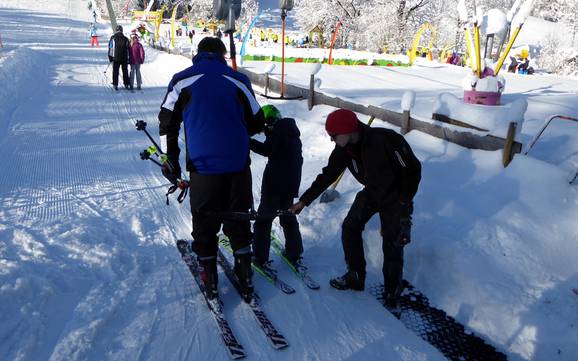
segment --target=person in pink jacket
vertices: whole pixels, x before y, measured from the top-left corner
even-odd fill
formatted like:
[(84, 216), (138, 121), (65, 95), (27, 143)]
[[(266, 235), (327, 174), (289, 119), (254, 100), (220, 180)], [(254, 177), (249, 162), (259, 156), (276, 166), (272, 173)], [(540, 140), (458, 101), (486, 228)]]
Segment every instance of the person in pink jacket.
[(139, 37), (135, 32), (131, 36), (129, 52), (129, 62), (131, 67), (130, 74), (130, 89), (133, 89), (134, 82), (136, 76), (137, 89), (140, 90), (141, 89), (142, 79), (140, 70), (140, 66), (144, 63), (145, 55), (144, 49), (142, 45), (139, 41)]

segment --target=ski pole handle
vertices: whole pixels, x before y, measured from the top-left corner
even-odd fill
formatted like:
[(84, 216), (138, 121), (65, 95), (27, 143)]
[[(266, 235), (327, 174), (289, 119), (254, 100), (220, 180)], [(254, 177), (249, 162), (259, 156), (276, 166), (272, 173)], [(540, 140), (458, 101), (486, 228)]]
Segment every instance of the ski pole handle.
[(153, 143), (154, 147), (148, 147), (149, 154), (155, 154), (159, 158), (162, 165), (167, 164), (170, 169), (174, 171), (174, 167), (168, 159), (168, 156), (163, 152), (161, 147), (157, 143), (146, 129), (147, 123), (143, 120), (136, 120), (135, 126), (137, 131), (143, 131), (152, 143)]
[(161, 148), (152, 137), (148, 131), (146, 129), (147, 124), (145, 121), (141, 120), (137, 120), (135, 124), (137, 131), (144, 131), (147, 136), (160, 153), (160, 154), (164, 154)]

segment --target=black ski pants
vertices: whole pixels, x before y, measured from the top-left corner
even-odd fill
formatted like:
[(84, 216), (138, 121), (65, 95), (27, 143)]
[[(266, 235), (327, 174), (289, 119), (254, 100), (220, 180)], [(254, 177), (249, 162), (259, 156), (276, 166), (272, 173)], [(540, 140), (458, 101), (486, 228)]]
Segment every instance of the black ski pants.
[[(299, 228), (299, 224), (295, 215), (284, 215), (279, 217), (281, 226), (282, 226), (285, 238), (285, 249), (287, 257), (290, 261), (295, 261), (300, 257), (303, 252), (302, 238)], [(273, 218), (264, 219), (260, 218), (255, 221), (254, 226), (254, 239), (253, 250), (257, 263), (263, 263), (268, 262), (271, 239), (271, 233)], [(279, 210), (287, 210), (293, 203), (293, 196), (267, 195), (262, 195), (260, 204), (258, 210), (258, 214), (267, 214), (273, 213)]]
[(130, 84), (130, 79), (128, 69), (128, 65), (126, 62), (122, 63), (114, 61), (113, 64), (113, 79), (112, 81), (114, 86), (118, 86), (119, 71), (119, 67), (123, 68), (122, 69), (123, 79), (123, 85), (125, 86), (129, 86)]
[(345, 260), (349, 270), (365, 274), (366, 264), (364, 253), (362, 234), (366, 224), (374, 214), (379, 213), (381, 226), (382, 244), (382, 248), (384, 261), (382, 269), (386, 291), (395, 289), (400, 283), (402, 279), (403, 265), (403, 247), (395, 246), (395, 241), (399, 231), (400, 217), (400, 208), (397, 203), (379, 207), (369, 196), (365, 190), (361, 190), (357, 195), (349, 211), (342, 224), (342, 242)]
[(251, 209), (253, 201), (252, 196), (252, 180), (249, 165), (242, 172), (217, 175), (201, 175), (197, 173), (190, 172), (190, 199), (193, 229), (192, 234), (193, 240), (192, 249), (200, 257), (209, 257), (217, 255), (218, 247), (218, 234), (222, 225), (223, 232), (229, 239), (234, 251), (250, 246), (252, 239), (251, 225), (249, 220), (232, 219), (227, 216), (227, 212), (235, 211), (240, 212), (247, 212)]

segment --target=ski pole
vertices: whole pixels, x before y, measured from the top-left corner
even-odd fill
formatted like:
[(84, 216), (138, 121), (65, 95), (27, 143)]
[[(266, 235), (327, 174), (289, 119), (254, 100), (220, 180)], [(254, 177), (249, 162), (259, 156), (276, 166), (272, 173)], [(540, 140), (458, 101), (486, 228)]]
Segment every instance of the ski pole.
[(141, 152), (140, 155), (141, 159), (144, 160), (150, 160), (157, 165), (162, 168), (163, 165), (161, 163), (154, 159), (150, 157), (151, 154), (150, 149), (155, 147), (150, 147)]
[[(154, 146), (150, 146), (150, 147), (144, 150), (140, 153), (139, 153), (142, 160), (150, 160), (161, 168), (162, 168), (166, 165), (170, 165), (170, 162), (163, 162), (163, 161), (158, 153), (157, 148)], [(185, 183), (188, 187), (188, 183), (187, 181), (180, 178), (177, 178), (177, 185), (181, 188), (182, 188), (181, 183)], [(160, 161), (151, 158), (151, 155), (154, 155), (158, 157)]]
[[(167, 165), (172, 172), (175, 168), (168, 159), (167, 155), (161, 151), (162, 150), (146, 129), (147, 123), (142, 120), (137, 120), (135, 126), (138, 131), (144, 131), (147, 136), (153, 145), (142, 151), (140, 154), (141, 160), (149, 160), (162, 168)], [(181, 191), (177, 198), (178, 202), (182, 203), (188, 192), (189, 182), (179, 177), (175, 181), (172, 186), (170, 186), (166, 194), (166, 204), (169, 205), (169, 195), (173, 193), (179, 188)], [(158, 161), (150, 157), (154, 155), (159, 159)]]
[(137, 120), (136, 124), (135, 125), (137, 130), (139, 131), (143, 131), (156, 148), (157, 155), (161, 161), (162, 164), (168, 163), (166, 164), (169, 166), (170, 170), (174, 170), (174, 168), (172, 164), (168, 160), (168, 158), (161, 148), (152, 137), (148, 131), (146, 129), (147, 124), (145, 121), (141, 120)]
[(578, 177), (578, 171), (573, 178), (569, 183), (569, 184), (573, 184)]
[[(182, 190), (177, 197), (177, 202), (182, 203), (188, 193), (189, 182), (178, 177), (175, 182), (171, 185), (167, 191), (166, 196), (166, 204), (169, 205), (169, 195), (175, 192), (179, 189)], [(154, 154), (158, 157), (156, 147), (152, 146), (140, 152), (140, 156), (142, 160), (149, 160), (151, 161), (162, 169), (164, 166), (162, 163), (150, 157)]]
[(110, 64), (113, 62), (109, 62), (104, 72), (105, 75), (107, 71), (110, 66)]

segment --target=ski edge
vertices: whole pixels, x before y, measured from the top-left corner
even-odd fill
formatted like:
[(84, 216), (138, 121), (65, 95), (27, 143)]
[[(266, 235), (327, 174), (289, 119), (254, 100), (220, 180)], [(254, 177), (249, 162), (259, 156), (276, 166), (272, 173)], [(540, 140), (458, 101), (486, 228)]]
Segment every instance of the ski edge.
[[(290, 346), (285, 338), (274, 326), (265, 313), (261, 306), (259, 301), (260, 299), (256, 291), (254, 291), (253, 298), (250, 303), (247, 304), (254, 315), (261, 329), (264, 333), (272, 347), (276, 349), (282, 349)], [(233, 272), (233, 269), (229, 261), (219, 248), (217, 257), (220, 265), (223, 269), (227, 277), (237, 292), (240, 294), (240, 287), (238, 281)]]
[(297, 277), (302, 280), (307, 287), (313, 290), (320, 290), (320, 284), (312, 278), (308, 272), (304, 272), (297, 269), (291, 263), (283, 254), (282, 251), (283, 247), (279, 238), (275, 232), (271, 232), (271, 244), (274, 251), (284, 262)]
[(176, 241), (176, 245), (182, 259), (188, 267), (212, 315), (217, 325), (223, 343), (226, 348), (230, 358), (234, 360), (245, 358), (247, 356), (243, 346), (238, 341), (231, 328), (222, 311), (215, 309), (211, 302), (206, 296), (205, 290), (198, 272), (198, 265), (191, 252), (189, 244), (186, 240), (180, 239)]

